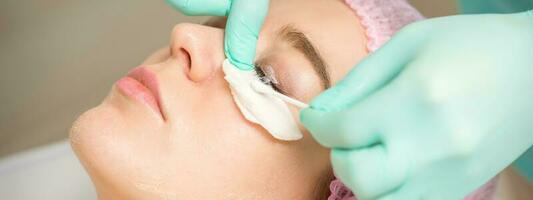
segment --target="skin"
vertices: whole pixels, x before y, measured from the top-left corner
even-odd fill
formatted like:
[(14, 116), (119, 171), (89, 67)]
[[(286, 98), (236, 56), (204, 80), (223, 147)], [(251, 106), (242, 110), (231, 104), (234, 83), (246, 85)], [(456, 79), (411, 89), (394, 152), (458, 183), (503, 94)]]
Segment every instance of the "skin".
[[(153, 54), (141, 65), (155, 74), (159, 83), (161, 115), (149, 107), (123, 94), (114, 86), (101, 104), (80, 116), (71, 129), (71, 145), (91, 177), (100, 199), (314, 199), (317, 185), (327, 186), (327, 182), (323, 183), (323, 176), (331, 173), (328, 150), (318, 145), (304, 129), (304, 139), (294, 142), (277, 141), (261, 127), (245, 120), (234, 103), (221, 69), (221, 63), (225, 58), (223, 48), (224, 29), (194, 24), (179, 24), (173, 29), (169, 46)], [(271, 65), (283, 91), (287, 95), (308, 102), (324, 89), (309, 60), (301, 53), (279, 38), (279, 30), (289, 24), (301, 30), (314, 45), (327, 64), (332, 85), (341, 79), (351, 67), (366, 55), (364, 31), (353, 11), (341, 1), (315, 0), (273, 0), (258, 41), (256, 57), (261, 63)], [(298, 110), (292, 108), (296, 120)], [(307, 12), (310, 10), (320, 10), (320, 12)]]
[(515, 169), (511, 167), (509, 167), (501, 173), (500, 172), (497, 188), (497, 192), (496, 190), (497, 195), (495, 199), (516, 200), (527, 199), (531, 199), (533, 196), (533, 185)]

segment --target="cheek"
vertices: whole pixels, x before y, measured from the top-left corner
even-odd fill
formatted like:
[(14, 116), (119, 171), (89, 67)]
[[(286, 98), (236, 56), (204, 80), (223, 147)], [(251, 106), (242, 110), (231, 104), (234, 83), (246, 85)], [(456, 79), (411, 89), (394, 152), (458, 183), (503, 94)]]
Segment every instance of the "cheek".
[[(201, 198), (214, 199), (224, 197), (229, 194), (247, 195), (273, 193), (281, 193), (286, 180), (297, 179), (292, 177), (302, 174), (295, 173), (297, 164), (293, 163), (296, 156), (289, 146), (275, 140), (263, 129), (255, 125), (247, 124), (243, 121), (232, 120), (231, 115), (224, 117), (220, 115), (214, 115), (210, 117), (204, 117), (205, 122), (210, 124), (197, 128), (194, 132), (177, 139), (175, 146), (175, 154), (174, 161), (176, 168), (175, 180), (179, 180), (176, 187), (185, 194), (201, 194)], [(253, 200), (256, 196), (249, 196)], [(273, 191), (264, 191), (268, 188)]]
[[(169, 134), (172, 135), (168, 145), (172, 148), (172, 158), (175, 167), (176, 187), (187, 193), (210, 195), (225, 195), (232, 192), (239, 193), (251, 193), (267, 187), (275, 188), (283, 185), (280, 181), (286, 180), (299, 173), (289, 173), (297, 169), (294, 158), (298, 157), (295, 153), (295, 146), (291, 143), (281, 142), (275, 139), (261, 127), (246, 120), (235, 105), (225, 82), (216, 83), (217, 79), (210, 83), (201, 85), (195, 88), (183, 89), (189, 86), (178, 84), (174, 91), (187, 91), (187, 95), (175, 94), (169, 124)], [(205, 191), (211, 191), (206, 194)]]
[(170, 48), (166, 47), (167, 48), (162, 48), (157, 51), (148, 57), (142, 64), (143, 65), (150, 65), (162, 62), (166, 60), (170, 57)]

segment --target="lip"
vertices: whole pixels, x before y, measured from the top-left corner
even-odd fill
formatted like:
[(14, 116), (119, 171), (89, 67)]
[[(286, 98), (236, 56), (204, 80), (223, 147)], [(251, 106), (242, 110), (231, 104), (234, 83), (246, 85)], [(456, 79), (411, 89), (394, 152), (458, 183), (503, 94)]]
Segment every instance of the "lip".
[(158, 113), (163, 117), (161, 110), (160, 103), (160, 95), (157, 77), (153, 72), (148, 69), (144, 67), (137, 67), (132, 70), (128, 73), (126, 77), (121, 78), (116, 84), (118, 89), (124, 94), (129, 97), (137, 101), (146, 105)]

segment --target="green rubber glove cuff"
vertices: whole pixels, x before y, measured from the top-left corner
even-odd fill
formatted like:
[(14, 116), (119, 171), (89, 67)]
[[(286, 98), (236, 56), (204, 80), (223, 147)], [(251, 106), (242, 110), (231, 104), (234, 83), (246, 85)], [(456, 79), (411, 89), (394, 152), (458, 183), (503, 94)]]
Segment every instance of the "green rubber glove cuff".
[(514, 162), (513, 165), (529, 182), (529, 183), (533, 184), (533, 147), (530, 147), (528, 151), (524, 153), (521, 157)]
[(521, 12), (533, 9), (533, 1), (529, 0), (457, 0), (461, 14), (471, 14), (494, 13), (512, 13)]

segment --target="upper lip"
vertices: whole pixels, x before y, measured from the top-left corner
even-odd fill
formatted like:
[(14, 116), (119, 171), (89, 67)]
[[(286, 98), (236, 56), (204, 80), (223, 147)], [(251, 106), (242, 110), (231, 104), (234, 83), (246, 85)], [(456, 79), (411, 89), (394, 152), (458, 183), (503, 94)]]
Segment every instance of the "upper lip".
[(156, 74), (147, 68), (145, 67), (137, 67), (130, 71), (127, 75), (127, 76), (132, 78), (138, 81), (146, 87), (153, 94), (156, 99), (157, 103), (157, 105), (163, 116), (164, 119), (164, 117), (162, 109), (159, 87), (159, 83)]

